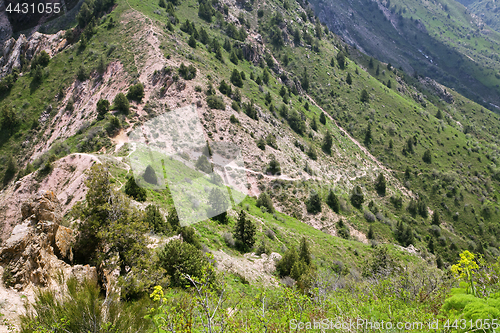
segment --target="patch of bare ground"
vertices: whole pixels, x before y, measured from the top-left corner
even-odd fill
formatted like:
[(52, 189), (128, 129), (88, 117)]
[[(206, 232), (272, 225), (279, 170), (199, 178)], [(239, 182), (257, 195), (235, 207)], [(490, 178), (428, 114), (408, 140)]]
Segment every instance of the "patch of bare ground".
[(49, 190), (54, 192), (62, 205), (62, 210), (63, 214), (70, 210), (73, 205), (84, 198), (86, 193), (86, 187), (84, 184), (86, 178), (85, 171), (93, 164), (100, 161), (97, 157), (89, 154), (72, 154), (61, 159), (53, 163), (53, 172), (40, 182), (36, 178), (37, 171), (24, 177), (18, 181), (10, 185), (0, 193), (0, 221), (2, 221), (0, 227), (0, 239), (4, 240), (8, 238), (15, 225), (21, 222), (21, 204), (35, 193), (42, 190)]
[(280, 254), (272, 252), (270, 256), (263, 254), (259, 257), (254, 253), (248, 253), (241, 257), (234, 257), (226, 253), (222, 250), (212, 252), (217, 263), (217, 267), (219, 270), (231, 273), (238, 274), (243, 277), (252, 284), (257, 284), (265, 286), (278, 286), (278, 280), (272, 274), (275, 270), (275, 262), (282, 258)]

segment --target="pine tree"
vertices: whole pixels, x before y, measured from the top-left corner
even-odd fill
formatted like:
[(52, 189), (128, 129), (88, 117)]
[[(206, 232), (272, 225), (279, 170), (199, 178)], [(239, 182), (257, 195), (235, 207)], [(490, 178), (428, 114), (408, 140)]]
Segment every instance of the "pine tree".
[(373, 58), (370, 58), (369, 64), (369, 68), (372, 69), (374, 68)]
[(12, 135), (19, 122), (19, 120), (16, 113), (10, 104), (6, 104), (2, 107), (1, 111), (1, 115), (2, 127), (4, 130), (8, 130), (10, 135)]
[(375, 188), (377, 192), (380, 196), (385, 196), (386, 194), (386, 181), (384, 176), (383, 173), (380, 173), (377, 179), (375, 184)]
[(387, 87), (390, 89), (392, 86), (391, 80), (389, 79), (387, 83)]
[(230, 53), (230, 61), (236, 65), (238, 65), (239, 60), (234, 50)]
[(304, 90), (307, 91), (309, 90), (309, 78), (307, 72), (307, 68), (304, 68), (303, 77), (302, 75), (301, 85)]
[(331, 67), (335, 67), (335, 60), (332, 56), (330, 63), (330, 65)]
[(305, 264), (309, 266), (312, 263), (311, 252), (309, 248), (309, 245), (306, 238), (304, 237), (302, 237), (299, 248), (299, 260), (303, 261)]
[(113, 101), (113, 109), (123, 112), (126, 114), (128, 114), (130, 106), (128, 100), (124, 94), (122, 93), (118, 93), (120, 94), (117, 94)]
[(435, 225), (440, 225), (440, 219), (439, 212), (436, 210), (435, 210), (432, 216), (432, 224)]
[(326, 117), (322, 111), (319, 118), (320, 123), (323, 123), (321, 124), (326, 125)]
[(340, 210), (340, 205), (339, 200), (335, 193), (334, 193), (332, 189), (330, 189), (326, 202), (329, 207), (336, 213), (338, 214)]
[(270, 78), (270, 74), (268, 69), (266, 68), (264, 68), (262, 76), (262, 80), (266, 86), (269, 82)]
[(279, 93), (282, 98), (287, 92), (287, 91), (285, 87), (286, 86), (281, 86), (280, 92)]
[(256, 204), (257, 207), (264, 207), (266, 208), (268, 212), (273, 213), (274, 211), (273, 203), (269, 195), (265, 192), (261, 192), (261, 193), (258, 198)]
[(373, 140), (372, 135), (371, 128), (371, 124), (368, 124), (365, 134), (364, 142), (365, 146), (369, 147), (371, 144)]
[(7, 168), (5, 172), (3, 180), (3, 184), (4, 186), (8, 184), (10, 180), (12, 180), (14, 177), (17, 171), (17, 167), (15, 159), (11, 156), (10, 155), (7, 164)]
[(267, 169), (267, 173), (268, 172), (272, 175), (279, 175), (281, 174), (281, 170), (280, 163), (277, 161), (275, 156), (273, 155), (272, 154), (271, 160)]
[(144, 202), (145, 201), (147, 197), (147, 193), (145, 189), (138, 186), (133, 176), (130, 176), (125, 186), (125, 193), (130, 196), (134, 198), (136, 200), (140, 202)]
[(344, 53), (341, 51), (337, 54), (336, 58), (338, 65), (340, 69), (344, 70), (346, 66), (346, 61)]
[(318, 130), (318, 126), (316, 118), (316, 116), (314, 116), (312, 121), (311, 124), (311, 129), (315, 131), (317, 131)]
[(252, 248), (255, 242), (255, 238), (256, 228), (254, 224), (248, 219), (244, 210), (240, 210), (238, 218), (233, 234), (238, 243), (238, 247), (239, 247), (241, 251), (246, 251)]
[(236, 86), (242, 88), (243, 86), (243, 82), (241, 78), (240, 72), (236, 69), (233, 69), (233, 71), (231, 75), (230, 81)]
[(188, 45), (193, 48), (196, 48), (197, 44), (196, 40), (194, 36), (194, 34), (193, 34), (189, 37), (188, 41)]
[(425, 163), (430, 164), (432, 163), (432, 155), (429, 149), (427, 149), (424, 153), (423, 157), (422, 158)]
[(332, 136), (328, 129), (324, 137), (322, 147), (323, 151), (328, 154), (331, 154), (331, 148), (333, 144)]
[(429, 239), (428, 246), (430, 252), (434, 254), (435, 250), (434, 239), (433, 241), (432, 235)]
[(154, 233), (159, 234), (163, 234), (167, 235), (171, 232), (171, 228), (169, 224), (165, 220), (160, 211), (158, 206), (154, 205), (148, 205), (146, 208), (144, 222), (146, 222), (153, 231)]
[(104, 99), (100, 99), (97, 103), (96, 108), (98, 115), (97, 119), (99, 120), (103, 119), (106, 114), (109, 110), (110, 104), (108, 100)]
[(360, 186), (359, 185), (355, 187), (354, 186), (350, 199), (351, 203), (354, 207), (359, 209), (363, 203), (364, 201), (364, 195)]
[(349, 72), (346, 78), (346, 83), (350, 85), (352, 84), (352, 78), (350, 74)]
[(360, 101), (364, 103), (365, 103), (369, 102), (370, 98), (368, 93), (365, 88), (361, 92), (360, 97)]
[(370, 239), (374, 239), (374, 233), (372, 225), (370, 225), (367, 235), (367, 238)]
[(321, 199), (319, 195), (316, 191), (312, 190), (308, 199), (306, 202), (306, 207), (308, 212), (314, 214), (320, 213), (322, 209), (321, 204)]
[(380, 72), (379, 64), (378, 66), (377, 64), (376, 74), (375, 72), (376, 76), (379, 76)]

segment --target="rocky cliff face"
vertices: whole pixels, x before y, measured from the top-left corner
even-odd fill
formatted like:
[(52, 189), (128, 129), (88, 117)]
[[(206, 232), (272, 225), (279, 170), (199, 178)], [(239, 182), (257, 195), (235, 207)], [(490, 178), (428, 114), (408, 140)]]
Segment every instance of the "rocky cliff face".
[(63, 37), (64, 35), (64, 31), (60, 31), (53, 35), (47, 35), (36, 32), (27, 39), (22, 33), (16, 41), (13, 37), (9, 39), (3, 44), (2, 53), (3, 55), (0, 59), (0, 78), (1, 78), (9, 74), (15, 68), (20, 68), (22, 56), (29, 61), (37, 54), (43, 50), (45, 50), (51, 57), (65, 48), (68, 43)]
[(31, 285), (37, 287), (49, 287), (60, 276), (65, 277), (74, 276), (80, 279), (86, 278), (97, 279), (97, 272), (95, 267), (78, 265), (70, 266), (73, 256), (71, 246), (74, 239), (73, 231), (58, 224), (62, 219), (62, 210), (58, 199), (52, 191), (45, 191), (37, 194), (24, 203), (21, 208), (23, 222), (14, 228), (9, 239), (3, 243), (0, 249), (0, 264), (4, 268), (3, 279), (4, 285), (12, 287), (20, 292)]

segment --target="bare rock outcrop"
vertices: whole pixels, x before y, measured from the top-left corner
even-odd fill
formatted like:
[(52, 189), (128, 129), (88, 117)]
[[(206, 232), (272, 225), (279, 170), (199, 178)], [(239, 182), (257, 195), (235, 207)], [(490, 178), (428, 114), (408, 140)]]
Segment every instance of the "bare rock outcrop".
[(77, 265), (73, 266), (69, 265), (73, 258), (71, 245), (74, 239), (73, 231), (58, 224), (62, 219), (62, 210), (58, 199), (52, 191), (45, 191), (37, 194), (22, 204), (21, 209), (23, 222), (15, 226), (9, 239), (5, 241), (0, 249), (0, 263), (8, 273), (3, 275), (9, 281), (2, 281), (18, 290), (22, 290), (30, 285), (48, 287), (58, 274), (62, 274), (67, 277), (74, 276), (79, 279), (88, 278), (97, 280), (97, 272), (95, 267)]
[(59, 31), (58, 33), (51, 35), (43, 34), (36, 32), (27, 39), (22, 33), (17, 40), (11, 38), (5, 42), (2, 50), (3, 55), (0, 59), (0, 78), (1, 78), (11, 73), (14, 68), (21, 68), (21, 58), (24, 57), (29, 61), (37, 54), (43, 50), (47, 52), (51, 57), (65, 48), (68, 44), (64, 36), (64, 31)]

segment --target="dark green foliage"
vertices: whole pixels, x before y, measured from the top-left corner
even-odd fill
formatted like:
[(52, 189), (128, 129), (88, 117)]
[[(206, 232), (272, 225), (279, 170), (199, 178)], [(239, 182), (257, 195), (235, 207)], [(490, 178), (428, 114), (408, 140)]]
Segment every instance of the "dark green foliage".
[(238, 87), (242, 88), (243, 86), (243, 82), (240, 73), (237, 69), (233, 69), (230, 79), (231, 83)]
[(202, 171), (208, 174), (212, 172), (212, 166), (211, 164), (205, 155), (202, 154), (197, 160), (195, 166), (197, 169)]
[(18, 76), (15, 74), (8, 74), (10, 75), (6, 75), (3, 79), (0, 80), (0, 93), (4, 93), (10, 91), (10, 90), (16, 81)]
[(104, 99), (100, 99), (97, 103), (96, 109), (98, 114), (98, 115), (97, 119), (99, 120), (104, 119), (105, 116), (108, 111), (109, 111), (110, 103), (108, 100)]
[(130, 107), (129, 102), (125, 95), (122, 93), (118, 93), (120, 94), (117, 94), (113, 101), (113, 109), (116, 110), (120, 111), (126, 114), (128, 114), (129, 110)]
[(294, 110), (293, 109), (290, 113), (288, 118), (288, 122), (291, 128), (296, 132), (301, 135), (303, 135), (304, 134), (306, 130), (306, 126), (305, 122), (299, 114)]
[(377, 178), (375, 185), (375, 188), (377, 192), (380, 196), (385, 196), (386, 194), (386, 181), (384, 176), (381, 172)]
[(193, 35), (194, 35), (194, 34), (190, 36), (188, 40), (188, 45), (193, 48), (196, 48), (197, 44), (196, 40)]
[(428, 208), (426, 202), (423, 198), (419, 198), (417, 205), (417, 210), (418, 214), (424, 218), (427, 218), (428, 216)]
[(267, 135), (266, 140), (266, 144), (271, 147), (275, 149), (279, 149), (278, 148), (275, 135), (274, 135), (271, 133)]
[(295, 248), (293, 247), (292, 247), (286, 251), (282, 258), (276, 265), (276, 269), (280, 277), (290, 276), (293, 266), (299, 261), (299, 257)]
[(225, 109), (225, 105), (224, 101), (221, 96), (209, 95), (211, 96), (207, 96), (206, 101), (208, 106), (213, 109), (218, 109), (223, 110)]
[(270, 73), (268, 69), (266, 68), (264, 68), (262, 76), (262, 80), (266, 86), (269, 82), (270, 77)]
[(306, 202), (306, 207), (308, 212), (314, 214), (320, 213), (322, 209), (321, 204), (321, 198), (317, 192), (313, 190), (314, 191), (311, 191), (310, 195), (307, 201)]
[(265, 192), (261, 192), (257, 200), (256, 206), (259, 207), (264, 207), (268, 210), (266, 211), (272, 213), (274, 212), (274, 208), (273, 203), (269, 195)]
[(145, 170), (143, 176), (143, 178), (147, 183), (156, 185), (158, 183), (157, 176), (155, 170), (150, 166), (152, 165), (148, 165)]
[(304, 90), (307, 91), (309, 90), (309, 77), (307, 72), (307, 68), (304, 68), (304, 70), (301, 81), (301, 85)]
[(365, 132), (365, 136), (364, 141), (365, 146), (369, 147), (371, 144), (373, 140), (373, 138), (371, 128), (371, 124), (369, 123)]
[[(81, 64), (77, 72), (77, 79), (82, 82), (88, 79), (88, 74), (84, 66), (82, 65)], [(36, 73), (35, 76), (36, 78)]]
[(350, 231), (347, 225), (344, 223), (342, 218), (340, 218), (337, 224), (337, 233), (341, 238), (348, 239), (350, 238)]
[(281, 106), (279, 112), (282, 117), (286, 119), (288, 119), (288, 108), (285, 104), (281, 104), (283, 105)]
[(221, 93), (225, 95), (229, 96), (233, 93), (232, 92), (231, 86), (226, 83), (225, 80), (222, 80), (218, 88)]
[(435, 247), (433, 237), (429, 237), (428, 246), (429, 252), (430, 252), (434, 254), (435, 252)]
[(424, 162), (429, 164), (432, 163), (432, 155), (430, 151), (430, 150), (427, 149), (424, 153), (422, 159)]
[(441, 221), (440, 220), (439, 212), (436, 210), (434, 210), (432, 217), (432, 222), (430, 222), (434, 225), (440, 225)]
[(411, 154), (415, 153), (415, 149), (414, 148), (415, 144), (414, 137), (410, 136), (407, 140), (405, 146), (404, 146), (402, 151), (403, 155)]
[(108, 123), (106, 125), (105, 129), (109, 136), (113, 136), (116, 135), (121, 128), (121, 123), (118, 117), (114, 116), (111, 116)]
[[(142, 214), (131, 207), (130, 199), (119, 192), (112, 189), (108, 171), (103, 164), (97, 164), (91, 167), (86, 184), (88, 189), (85, 202), (74, 207), (73, 215), (81, 221), (78, 226), (79, 233), (74, 250), (76, 262), (100, 264), (113, 268), (119, 268), (121, 277), (127, 274), (126, 266), (140, 269), (149, 255), (145, 234), (147, 226), (142, 219)], [(116, 258), (111, 262), (109, 258)]]
[(143, 84), (139, 82), (140, 83), (135, 84), (130, 87), (126, 96), (129, 100), (133, 100), (138, 102), (142, 102), (141, 101), (144, 96), (144, 88)]
[(264, 139), (263, 138), (259, 138), (256, 142), (257, 147), (262, 150), (265, 150), (266, 143)]
[(326, 202), (329, 207), (336, 213), (338, 214), (340, 210), (340, 205), (339, 200), (335, 193), (334, 193), (332, 189), (330, 189)]
[(195, 229), (192, 227), (188, 226), (184, 226), (179, 229), (179, 232), (184, 242), (188, 243), (201, 250), (202, 246), (200, 242), (199, 237), (196, 233)]
[(236, 240), (236, 244), (238, 248), (242, 251), (246, 251), (250, 250), (253, 246), (255, 242), (255, 238), (256, 228), (253, 222), (246, 216), (246, 212), (244, 210), (240, 210), (238, 218), (233, 234)]
[(328, 129), (323, 139), (322, 148), (325, 153), (330, 154), (331, 154), (331, 148), (333, 144), (333, 141), (331, 133), (330, 133)]
[(225, 194), (220, 188), (215, 187), (211, 191), (209, 195), (208, 201), (210, 207), (208, 208), (207, 213), (208, 215), (212, 216), (212, 219), (218, 221), (219, 223), (226, 224), (227, 222), (227, 211), (230, 207), (230, 204), (228, 200), (227, 190)]
[(360, 101), (364, 103), (368, 103), (370, 99), (368, 92), (367, 93), (366, 89), (361, 90)]
[(374, 67), (373, 59), (374, 58), (370, 57), (369, 66), (370, 69), (373, 69)]
[(378, 64), (377, 67), (375, 75), (378, 76), (379, 76), (380, 72), (380, 69)]
[(199, 11), (198, 12), (198, 16), (208, 22), (210, 22), (212, 21), (212, 17), (215, 13), (215, 11), (209, 1), (200, 1)]
[(320, 123), (324, 125), (326, 124), (326, 117), (322, 111), (319, 118)]
[(151, 324), (145, 317), (147, 313), (147, 302), (143, 301), (133, 302), (123, 302), (118, 295), (111, 293), (109, 298), (105, 300), (97, 282), (86, 278), (81, 281), (72, 276), (60, 288), (67, 291), (62, 294), (53, 289), (41, 290), (37, 291), (34, 302), (27, 305), (27, 311), (20, 318), (20, 332), (24, 333), (41, 332), (119, 332), (128, 333), (149, 331)]
[[(239, 121), (235, 115), (231, 115), (230, 118), (230, 122), (234, 124), (239, 124)], [(235, 103), (234, 101), (233, 103)]]
[(390, 200), (392, 204), (393, 204), (396, 209), (401, 209), (403, 205), (403, 202), (402, 197), (398, 196), (391, 196)]
[(162, 8), (166, 8), (166, 4), (165, 0), (159, 0), (158, 6)]
[(346, 78), (346, 83), (350, 85), (352, 84), (352, 78), (350, 74), (349, 72)]
[(412, 198), (409, 203), (407, 207), (408, 212), (414, 217), (415, 217), (418, 211), (418, 206), (416, 201)]
[(34, 56), (31, 62), (31, 67), (34, 68), (38, 65), (39, 65), (43, 68), (47, 66), (48, 65), (50, 60), (50, 56), (48, 54), (45, 50), (42, 50), (38, 55)]
[(154, 205), (148, 205), (146, 208), (144, 222), (147, 223), (154, 233), (159, 234), (163, 234), (168, 235), (171, 231), (171, 227), (169, 223), (165, 220), (160, 211), (158, 206)]
[(145, 189), (138, 186), (134, 178), (135, 177), (130, 176), (125, 186), (125, 193), (130, 196), (134, 198), (136, 200), (142, 202), (146, 200), (147, 196), (146, 190)]
[(201, 27), (199, 33), (198, 39), (201, 43), (205, 45), (209, 43), (209, 37), (206, 31), (203, 27)]
[(267, 172), (271, 174), (272, 175), (280, 175), (281, 173), (281, 167), (279, 162), (277, 161), (275, 156), (273, 154), (271, 157), (271, 160), (267, 169)]
[(317, 154), (316, 150), (313, 145), (310, 145), (308, 149), (307, 154), (312, 160), (317, 160)]
[(203, 274), (203, 268), (209, 265), (208, 261), (203, 252), (191, 244), (177, 239), (174, 239), (166, 244), (159, 254), (159, 260), (160, 264), (166, 271), (166, 272), (170, 277), (170, 283), (176, 287), (187, 287), (190, 283), (184, 278), (183, 274), (187, 274), (192, 277), (201, 278)]
[(306, 238), (304, 237), (302, 237), (299, 247), (299, 259), (305, 262), (307, 264), (305, 265), (310, 265), (312, 262), (311, 251), (310, 251), (308, 242)]
[(340, 69), (344, 70), (346, 68), (347, 64), (345, 55), (341, 50), (337, 55), (336, 57), (337, 63)]
[(399, 221), (397, 225), (395, 233), (395, 237), (401, 245), (405, 246), (409, 246), (410, 244), (414, 244), (414, 240), (413, 231), (411, 227), (406, 225), (401, 221)]
[(387, 84), (386, 84), (389, 89), (392, 88), (392, 84), (390, 78), (387, 82)]
[(176, 209), (173, 206), (169, 211), (167, 217), (167, 221), (169, 226), (170, 225), (173, 231), (177, 231), (180, 227), (180, 223)]
[(353, 188), (350, 199), (352, 205), (357, 208), (360, 209), (364, 201), (364, 195), (360, 186), (357, 186)]
[(196, 76), (197, 71), (195, 67), (194, 66), (190, 64), (190, 65), (186, 67), (183, 62), (181, 64), (178, 71), (179, 71), (179, 75), (186, 80), (191, 80), (195, 78)]
[(311, 124), (311, 130), (312, 128), (315, 132), (316, 131), (318, 130), (318, 126), (317, 121), (315, 116), (314, 116), (312, 121)]
[(374, 233), (372, 225), (370, 225), (367, 235), (367, 238), (370, 239), (374, 239), (375, 237), (374, 238)]
[(15, 159), (11, 156), (10, 156), (7, 162), (7, 168), (6, 170), (2, 181), (4, 186), (8, 184), (10, 180), (12, 180), (14, 177), (17, 171), (17, 167)]
[(440, 110), (439, 109), (436, 115), (436, 118), (439, 119), (443, 119), (442, 111)]
[(1, 113), (1, 122), (2, 130), (7, 131), (9, 132), (9, 136), (13, 134), (19, 122), (18, 116), (10, 104), (4, 104), (6, 105), (2, 106)]
[(246, 115), (255, 120), (258, 120), (258, 116), (256, 108), (254, 107), (254, 103), (252, 99), (249, 103), (243, 103), (243, 108)]

